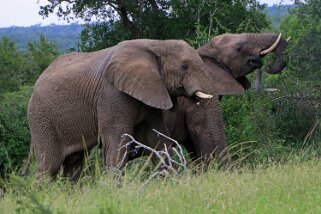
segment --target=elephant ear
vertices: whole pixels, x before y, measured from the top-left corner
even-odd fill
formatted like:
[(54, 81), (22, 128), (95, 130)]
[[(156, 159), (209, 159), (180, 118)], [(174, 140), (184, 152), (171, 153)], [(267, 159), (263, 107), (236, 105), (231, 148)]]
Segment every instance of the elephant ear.
[(106, 73), (107, 80), (113, 84), (117, 89), (152, 107), (166, 110), (172, 108), (173, 104), (164, 82), (160, 74), (160, 67), (156, 55), (145, 47), (137, 45), (133, 47), (130, 45), (117, 45), (118, 47), (114, 51), (112, 56), (107, 66)]
[(245, 91), (241, 84), (228, 72), (224, 70), (224, 69), (213, 62), (209, 59), (207, 58), (203, 58), (204, 63), (206, 64), (213, 81), (214, 85), (214, 87), (216, 90), (218, 95), (237, 95), (241, 94)]

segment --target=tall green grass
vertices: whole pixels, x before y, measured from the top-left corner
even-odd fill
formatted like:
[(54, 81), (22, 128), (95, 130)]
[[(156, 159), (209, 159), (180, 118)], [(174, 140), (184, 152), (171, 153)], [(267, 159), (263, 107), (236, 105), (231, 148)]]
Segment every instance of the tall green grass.
[(184, 171), (180, 175), (163, 178), (158, 177), (148, 180), (152, 168), (141, 172), (142, 167), (145, 163), (145, 159), (140, 159), (127, 168), (124, 176), (120, 178), (104, 175), (101, 170), (101, 166), (96, 157), (89, 161), (92, 165), (87, 165), (84, 174), (78, 183), (74, 184), (59, 176), (52, 181), (45, 180), (38, 186), (33, 177), (23, 178), (12, 175), (9, 180), (2, 184), (5, 189), (0, 198), (0, 213), (185, 213), (293, 213), (321, 213), (321, 160), (311, 155), (304, 152), (300, 154), (290, 154), (282, 164), (278, 161), (262, 164), (255, 167), (245, 165), (226, 171), (218, 170), (214, 167), (205, 172), (201, 173), (194, 171)]

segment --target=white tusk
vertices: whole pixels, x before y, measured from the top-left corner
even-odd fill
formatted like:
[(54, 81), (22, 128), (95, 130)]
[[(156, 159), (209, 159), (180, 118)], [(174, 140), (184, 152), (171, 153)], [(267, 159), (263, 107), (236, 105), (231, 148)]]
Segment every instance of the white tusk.
[(289, 37), (285, 40), (288, 42), (291, 40), (291, 37)]
[(197, 91), (195, 94), (197, 97), (205, 99), (208, 99), (213, 97), (213, 95), (202, 93), (204, 92)]
[(269, 53), (274, 50), (280, 41), (282, 34), (280, 33), (278, 37), (272, 46), (267, 49), (260, 52), (260, 55), (264, 55), (268, 53)]

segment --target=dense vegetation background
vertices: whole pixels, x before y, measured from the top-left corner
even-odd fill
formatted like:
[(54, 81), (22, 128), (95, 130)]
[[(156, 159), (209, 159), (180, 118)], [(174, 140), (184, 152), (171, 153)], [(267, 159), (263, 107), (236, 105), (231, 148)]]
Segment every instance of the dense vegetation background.
[[(53, 59), (59, 55), (72, 50), (79, 51), (92, 51), (114, 45), (125, 39), (142, 38), (166, 39), (170, 38), (186, 40), (195, 47), (200, 46), (216, 35), (228, 32), (236, 33), (245, 32), (258, 32), (273, 31), (282, 32), (284, 36), (292, 38), (287, 55), (287, 68), (282, 74), (274, 76), (263, 76), (264, 87), (274, 87), (280, 90), (276, 93), (271, 94), (261, 93), (257, 94), (252, 89), (241, 96), (223, 97), (222, 104), (226, 126), (227, 141), (229, 145), (239, 144), (236, 159), (245, 155), (248, 163), (263, 164), (270, 161), (282, 161), (282, 155), (308, 149), (320, 156), (321, 136), (321, 106), (321, 72), (320, 68), (321, 56), (321, 5), (319, 0), (309, 0), (304, 3), (297, 1), (294, 5), (280, 8), (276, 6), (266, 9), (255, 0), (217, 1), (198, 0), (186, 1), (173, 0), (169, 1), (154, 0), (128, 1), (124, 4), (120, 1), (98, 1), (88, 0), (75, 3), (73, 7), (62, 7), (59, 1), (51, 0), (48, 4), (40, 9), (40, 13), (44, 16), (54, 12), (66, 18), (79, 17), (89, 22), (92, 17), (96, 17), (97, 22), (82, 26), (75, 24), (67, 26), (57, 26), (53, 25), (44, 27), (34, 26), (27, 28), (16, 27), (0, 29), (0, 173), (3, 178), (9, 173), (18, 169), (27, 155), (29, 146), (30, 138), (26, 116), (27, 103), (32, 91), (32, 86), (37, 78)], [(251, 142), (245, 144), (240, 142)]]

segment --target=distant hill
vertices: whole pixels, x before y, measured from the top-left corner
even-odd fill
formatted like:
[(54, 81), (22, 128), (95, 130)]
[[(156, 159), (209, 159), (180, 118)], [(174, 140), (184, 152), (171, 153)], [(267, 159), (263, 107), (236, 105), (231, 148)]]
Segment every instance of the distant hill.
[(51, 25), (45, 26), (35, 25), (28, 27), (14, 27), (16, 26), (5, 28), (0, 28), (0, 38), (5, 36), (12, 40), (16, 41), (16, 46), (19, 50), (23, 51), (27, 49), (28, 41), (39, 41), (39, 35), (41, 34), (45, 35), (46, 39), (49, 41), (54, 42), (61, 51), (65, 51), (71, 48), (75, 47), (78, 40), (79, 35), (83, 28), (83, 26), (78, 24), (72, 24), (68, 25)]
[(272, 27), (275, 29), (279, 27), (282, 19), (288, 14), (289, 9), (291, 9), (295, 7), (296, 6), (292, 4), (290, 5), (278, 5), (274, 4), (276, 5), (270, 6), (265, 8), (265, 11), (270, 19), (272, 20)]

